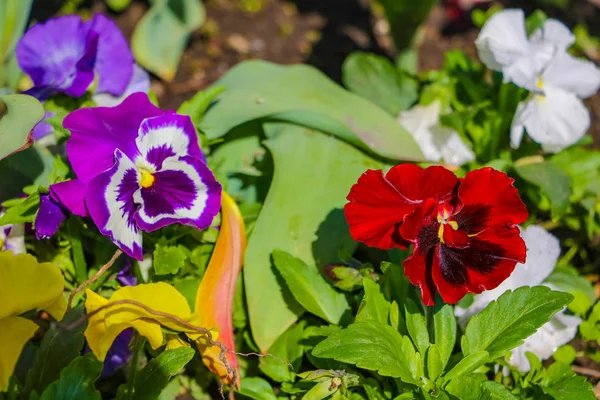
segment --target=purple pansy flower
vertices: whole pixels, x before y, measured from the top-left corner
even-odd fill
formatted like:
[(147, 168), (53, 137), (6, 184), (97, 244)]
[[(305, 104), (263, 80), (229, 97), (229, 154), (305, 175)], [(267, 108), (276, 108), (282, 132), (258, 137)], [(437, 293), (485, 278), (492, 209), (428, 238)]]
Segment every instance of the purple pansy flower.
[(104, 361), (103, 370), (101, 376), (103, 377), (107, 377), (113, 374), (129, 362), (132, 356), (132, 351), (130, 347), (130, 344), (133, 338), (133, 329), (129, 328), (121, 332), (117, 337), (111, 346)]
[(206, 164), (198, 143), (196, 131), (189, 117), (170, 112), (165, 112), (154, 106), (145, 93), (134, 93), (116, 107), (104, 107), (84, 108), (74, 111), (64, 119), (63, 126), (71, 132), (67, 145), (68, 157), (77, 179), (50, 186), (51, 197), (61, 203), (74, 214), (91, 217), (103, 234), (110, 237), (124, 252), (138, 260), (142, 260), (142, 231), (150, 232), (173, 223), (187, 224), (201, 230), (209, 227), (220, 208), (221, 187)]
[(22, 70), (31, 77), (34, 87), (27, 92), (40, 99), (45, 99), (58, 90), (76, 98), (83, 95), (94, 80), (96, 73), (98, 79), (97, 92), (119, 96), (124, 92), (133, 75), (134, 60), (126, 40), (114, 22), (101, 14), (97, 14), (90, 20), (85, 22), (78, 16), (72, 15), (51, 19), (44, 23), (34, 25), (19, 41), (16, 48), (17, 61)]
[(54, 235), (67, 217), (66, 213), (63, 210), (53, 199), (51, 199), (49, 194), (40, 194), (40, 207), (34, 223), (35, 229), (35, 235), (37, 240), (47, 239)]
[(137, 278), (133, 270), (132, 262), (128, 259), (125, 266), (119, 271), (116, 278), (119, 283), (124, 286), (133, 286), (137, 285)]

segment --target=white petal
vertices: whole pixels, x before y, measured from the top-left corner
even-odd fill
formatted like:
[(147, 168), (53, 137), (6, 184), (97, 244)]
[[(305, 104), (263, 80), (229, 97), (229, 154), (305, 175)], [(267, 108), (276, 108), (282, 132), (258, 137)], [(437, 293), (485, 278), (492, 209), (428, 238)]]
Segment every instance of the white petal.
[(525, 128), (524, 123), (529, 117), (529, 116), (533, 111), (533, 103), (529, 101), (523, 101), (519, 103), (512, 122), (511, 129), (510, 137), (511, 141), (511, 148), (518, 149), (522, 140)]
[(558, 150), (563, 149), (575, 143), (586, 133), (590, 125), (590, 117), (589, 112), (581, 100), (574, 94), (549, 85), (544, 85), (544, 95), (534, 95), (524, 104), (520, 105), (513, 121), (511, 132), (511, 141), (516, 142), (519, 130), (524, 126), (531, 138), (536, 142), (542, 144), (543, 148), (556, 152)]
[(132, 77), (124, 93), (119, 96), (115, 96), (105, 93), (97, 93), (92, 96), (92, 98), (97, 105), (100, 106), (113, 107), (118, 105), (128, 96), (133, 93), (139, 92), (148, 93), (150, 90), (150, 78), (148, 73), (143, 68), (136, 64), (134, 64), (134, 69)]
[(438, 147), (439, 150), (445, 163), (460, 166), (467, 162), (475, 160), (475, 155), (471, 149), (465, 144), (460, 136), (456, 131), (446, 127), (440, 126), (435, 126), (432, 130), (434, 141)]
[(565, 51), (575, 43), (575, 37), (566, 25), (555, 19), (547, 19), (541, 28), (535, 31), (531, 37), (532, 41), (542, 42), (554, 45), (559, 49)]
[(475, 42), (481, 60), (488, 68), (499, 71), (511, 64), (520, 57), (528, 55), (529, 51), (529, 44), (525, 29), (524, 18), (524, 14), (522, 10), (512, 9), (507, 9), (495, 13), (486, 23), (483, 27)]
[[(0, 226), (0, 251), (7, 250), (12, 250), (14, 254), (26, 253), (25, 243), (25, 239), (24, 237), (25, 233), (24, 224), (16, 224), (10, 225)], [(5, 213), (1, 212), (0, 216)]]
[(574, 93), (581, 98), (586, 98), (595, 94), (600, 87), (600, 69), (593, 63), (589, 61), (576, 58), (565, 52), (558, 55), (548, 64), (542, 75), (544, 84), (549, 85)]
[(401, 113), (398, 119), (398, 121), (413, 137), (419, 146), (424, 156), (427, 160), (436, 162), (441, 160), (441, 153), (435, 144), (431, 128), (435, 125), (439, 123), (441, 105), (440, 101), (435, 101), (429, 105), (425, 106), (416, 105), (409, 110)]
[(560, 244), (557, 238), (542, 227), (537, 225), (532, 225), (521, 231), (521, 236), (525, 242), (527, 250), (525, 264), (517, 264), (513, 274), (507, 279), (514, 280), (521, 285), (526, 285), (533, 286), (541, 284), (552, 272), (560, 255)]
[(518, 86), (534, 92), (537, 88), (536, 86), (538, 77), (551, 59), (556, 55), (556, 47), (548, 44), (530, 44), (527, 55), (514, 59), (513, 62), (502, 69), (504, 81), (514, 83)]

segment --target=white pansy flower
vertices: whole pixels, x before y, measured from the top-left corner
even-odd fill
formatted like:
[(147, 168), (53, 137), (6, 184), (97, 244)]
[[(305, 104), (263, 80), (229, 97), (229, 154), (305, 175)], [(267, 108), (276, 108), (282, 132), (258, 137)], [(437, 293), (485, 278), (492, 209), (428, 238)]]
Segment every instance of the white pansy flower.
[[(527, 256), (525, 264), (517, 264), (511, 276), (495, 289), (475, 296), (472, 304), (466, 309), (455, 307), (455, 311), (459, 324), (464, 328), (471, 317), (479, 313), (491, 302), (495, 300), (508, 290), (514, 290), (523, 286), (533, 286), (540, 285), (552, 272), (560, 254), (560, 247), (558, 239), (539, 226), (531, 226), (521, 232), (527, 247)], [(530, 351), (543, 360), (552, 356), (557, 348), (571, 341), (576, 335), (578, 326), (583, 321), (579, 318), (565, 314), (563, 310), (553, 316), (551, 320), (540, 328), (535, 334), (526, 339), (522, 345), (513, 350), (509, 363), (524, 372), (530, 370), (530, 364), (524, 353)], [(547, 285), (554, 289), (551, 285)]]
[[(24, 234), (25, 229), (23, 224), (18, 224), (12, 225), (8, 225), (0, 226), (0, 251), (5, 251), (12, 250), (14, 254), (26, 253), (25, 245), (25, 241)], [(4, 213), (5, 212), (0, 212), (0, 218)]]
[(419, 146), (425, 158), (430, 161), (438, 162), (441, 160), (448, 164), (461, 165), (467, 162), (476, 159), (474, 153), (462, 140), (456, 131), (447, 127), (442, 126), (440, 122), (441, 110), (441, 102), (437, 100), (426, 106), (417, 105), (407, 111), (402, 112), (398, 118), (398, 122), (411, 134)]

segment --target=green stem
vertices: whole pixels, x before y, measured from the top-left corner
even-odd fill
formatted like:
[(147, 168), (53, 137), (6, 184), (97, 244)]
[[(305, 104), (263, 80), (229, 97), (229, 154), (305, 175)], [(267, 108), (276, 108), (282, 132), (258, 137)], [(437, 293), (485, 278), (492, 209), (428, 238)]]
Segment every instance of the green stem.
[(127, 385), (126, 395), (128, 399), (133, 399), (134, 385), (136, 375), (137, 371), (140, 353), (142, 352), (145, 345), (146, 339), (135, 332), (134, 346), (132, 352), (132, 356), (130, 364), (129, 375)]

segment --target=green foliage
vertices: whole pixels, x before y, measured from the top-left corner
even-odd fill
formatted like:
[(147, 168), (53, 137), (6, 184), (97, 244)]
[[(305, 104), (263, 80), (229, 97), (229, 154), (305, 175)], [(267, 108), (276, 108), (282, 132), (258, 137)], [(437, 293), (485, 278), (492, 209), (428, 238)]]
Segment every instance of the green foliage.
[(518, 346), (527, 338), (572, 300), (572, 296), (565, 293), (552, 291), (548, 288), (543, 286), (535, 287), (522, 287), (512, 291), (508, 291), (499, 297), (497, 301), (492, 302), (480, 313), (471, 318), (466, 328), (461, 344), (463, 353), (467, 356), (484, 350), (488, 352), (491, 360), (502, 356), (508, 351)]
[(433, 322), (434, 332), (433, 336), (435, 345), (440, 357), (440, 361), (442, 365), (441, 369), (444, 370), (453, 352), (456, 341), (457, 333), (457, 325), (453, 307), (447, 304), (443, 304), (440, 302), (436, 302), (433, 314)]
[(136, 374), (135, 380), (133, 388), (132, 399), (147, 400), (157, 399), (161, 392), (166, 386), (171, 378), (177, 374), (191, 360), (194, 355), (194, 350), (187, 347), (181, 347), (170, 350), (166, 350), (156, 357), (151, 360), (147, 365)]
[[(30, 134), (35, 125), (42, 120), (45, 114), (44, 108), (38, 100), (31, 96), (19, 94), (13, 94), (11, 95), (0, 95), (0, 160), (16, 152), (21, 151), (32, 145), (33, 139)], [(1, 9), (5, 5), (0, 5)]]
[(269, 350), (270, 357), (262, 357), (259, 362), (259, 367), (262, 372), (270, 378), (279, 382), (293, 382), (297, 372), (300, 368), (304, 351), (303, 347), (300, 343), (304, 335), (305, 322), (301, 321), (291, 327), (282, 335), (276, 340)]
[(274, 393), (272, 388), (269, 383), (265, 380), (261, 378), (257, 377), (248, 377), (241, 380), (241, 388), (238, 393), (248, 398), (256, 400), (276, 400), (277, 398)]
[(72, 400), (101, 400), (101, 395), (99, 391), (95, 389), (94, 384), (99, 377), (104, 365), (96, 359), (91, 353), (86, 356), (75, 358), (69, 365), (60, 372), (60, 379), (47, 387), (41, 396), (41, 400), (53, 400), (57, 399)]
[(26, 27), (30, 12), (33, 0), (5, 0), (0, 3), (0, 88), (8, 88), (14, 90), (17, 88), (17, 82), (21, 74), (16, 60), (15, 47)]
[(131, 3), (131, 0), (106, 0), (107, 4), (113, 11), (118, 12), (124, 11)]
[(355, 320), (357, 322), (370, 320), (379, 322), (384, 324), (388, 324), (388, 319), (391, 304), (384, 296), (380, 289), (379, 285), (371, 279), (363, 279), (364, 291), (364, 295), (358, 310)]
[(185, 264), (185, 262), (188, 258), (189, 252), (185, 247), (180, 245), (172, 246), (164, 245), (159, 243), (155, 246), (153, 264), (156, 275), (176, 274)]
[(600, 343), (600, 302), (598, 302), (592, 309), (589, 315), (586, 320), (581, 323), (580, 328), (580, 332), (583, 337), (587, 340), (594, 340)]
[(557, 400), (594, 400), (596, 397), (593, 392), (593, 388), (586, 378), (575, 374), (567, 364), (556, 362), (549, 367), (543, 379), (539, 384), (539, 388), (546, 394)]

